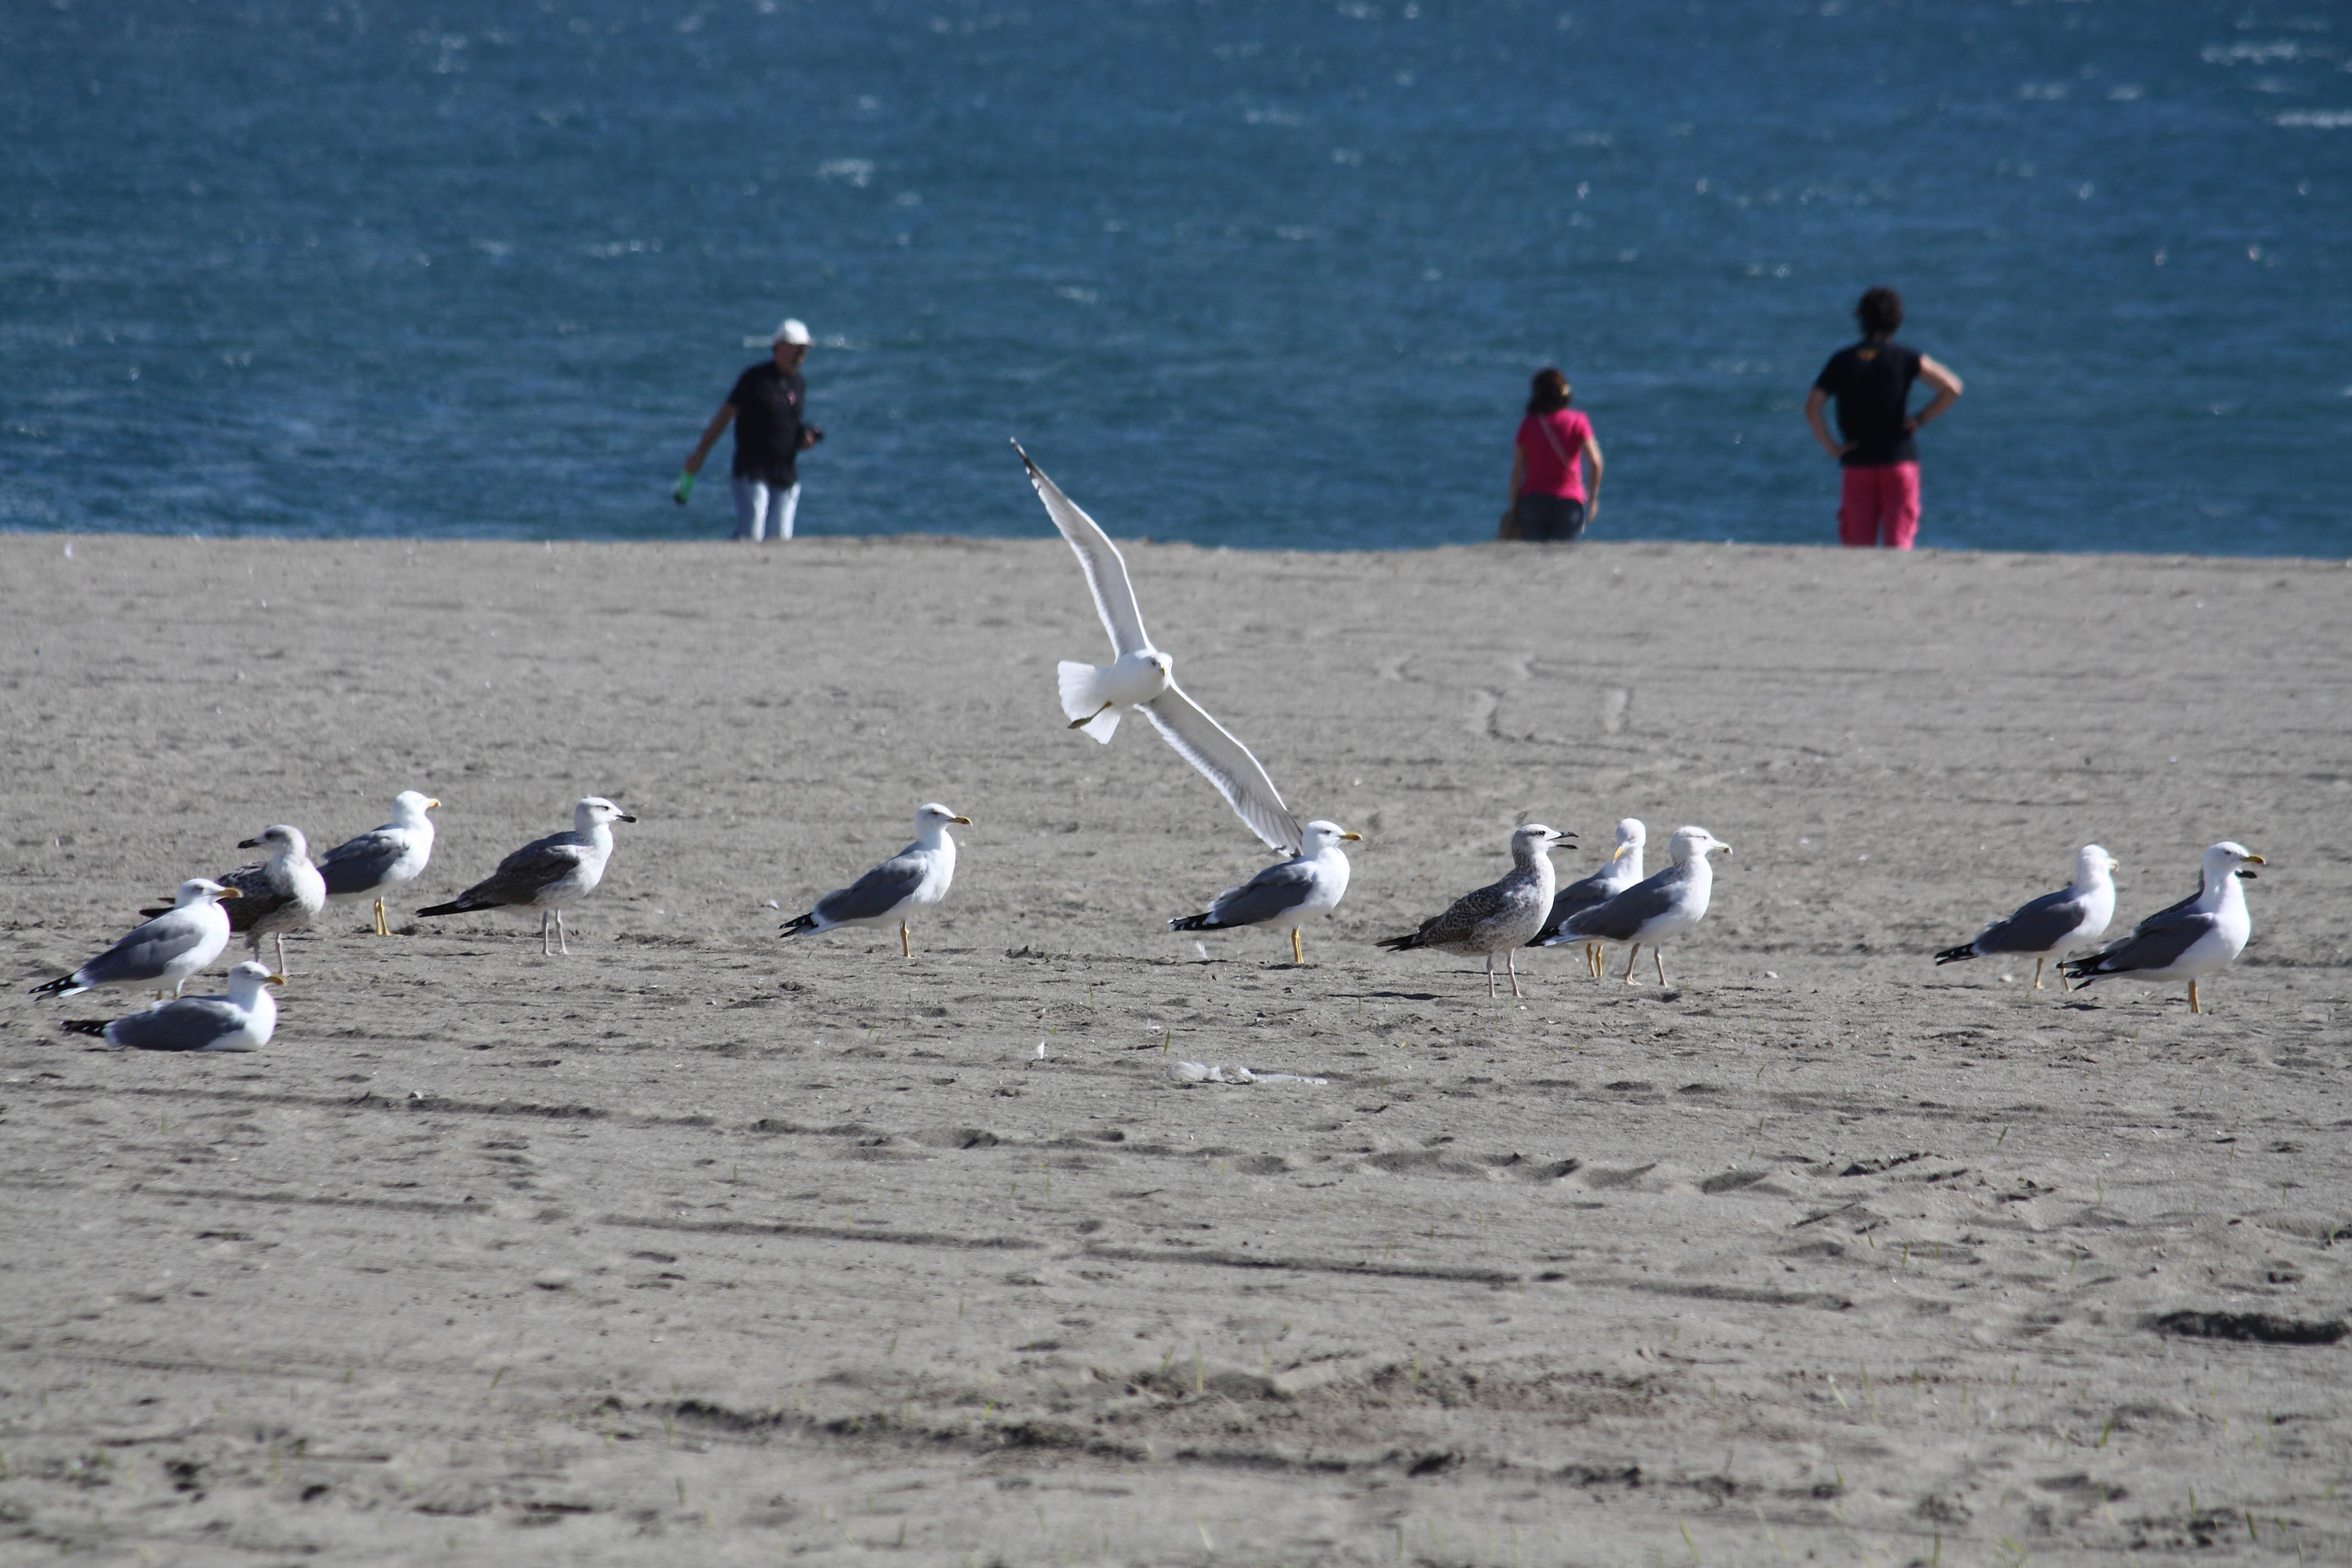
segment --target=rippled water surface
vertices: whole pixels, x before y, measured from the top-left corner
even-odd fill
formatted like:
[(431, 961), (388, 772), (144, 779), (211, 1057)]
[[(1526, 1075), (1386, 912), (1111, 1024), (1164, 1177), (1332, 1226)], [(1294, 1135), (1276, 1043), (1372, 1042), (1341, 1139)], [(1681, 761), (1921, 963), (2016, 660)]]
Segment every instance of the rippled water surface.
[(1603, 535), (1810, 542), (1830, 537), (1836, 480), (1796, 411), (1862, 287), (1891, 281), (1911, 302), (1907, 337), (1967, 378), (1968, 397), (1926, 440), (1927, 543), (2352, 555), (2352, 11), (2323, 4), (1588, 4), (644, 3), (591, 0), (467, 5), (58, 1), (1, 7), (0, 527), (231, 533), (661, 537), (724, 531), (724, 487), (669, 504), (677, 463), (761, 334), (789, 311), (814, 328), (810, 407), (831, 438), (804, 466), (806, 532), (1043, 533), (1046, 525), (1003, 441), (1013, 434), (1115, 532), (1247, 546), (1415, 546), (1491, 532), (1528, 374), (1547, 361), (1567, 368), (1609, 456)]

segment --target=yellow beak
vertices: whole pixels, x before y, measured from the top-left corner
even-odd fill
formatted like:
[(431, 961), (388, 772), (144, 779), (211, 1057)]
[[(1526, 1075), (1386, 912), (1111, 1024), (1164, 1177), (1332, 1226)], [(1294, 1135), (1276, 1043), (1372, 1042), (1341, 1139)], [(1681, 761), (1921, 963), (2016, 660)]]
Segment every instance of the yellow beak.
[(971, 820), (967, 816), (959, 815), (949, 818), (951, 823), (966, 826), (971, 826)]
[(429, 798), (426, 803), (426, 809), (436, 809), (441, 807), (442, 802), (436, 798)]
[(1352, 831), (1342, 832), (1339, 837), (1344, 841), (1354, 841), (1360, 842), (1362, 837), (1361, 834)]
[(265, 984), (275, 986), (283, 987), (286, 984), (286, 976), (273, 973), (266, 977)]
[(2263, 856), (2257, 854), (2249, 854), (2245, 858), (2248, 863), (2261, 865), (2268, 864)]

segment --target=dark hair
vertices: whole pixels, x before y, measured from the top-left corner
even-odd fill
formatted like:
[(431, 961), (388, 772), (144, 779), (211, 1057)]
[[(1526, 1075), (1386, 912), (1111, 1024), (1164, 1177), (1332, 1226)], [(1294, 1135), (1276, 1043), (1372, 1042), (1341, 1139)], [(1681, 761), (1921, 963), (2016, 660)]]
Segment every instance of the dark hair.
[(1865, 291), (1855, 308), (1856, 318), (1865, 336), (1891, 336), (1904, 322), (1904, 306), (1899, 294), (1892, 288), (1879, 285)]
[(1573, 398), (1570, 384), (1560, 371), (1553, 367), (1544, 367), (1531, 378), (1531, 394), (1527, 405), (1527, 413), (1531, 416), (1547, 415), (1567, 407)]

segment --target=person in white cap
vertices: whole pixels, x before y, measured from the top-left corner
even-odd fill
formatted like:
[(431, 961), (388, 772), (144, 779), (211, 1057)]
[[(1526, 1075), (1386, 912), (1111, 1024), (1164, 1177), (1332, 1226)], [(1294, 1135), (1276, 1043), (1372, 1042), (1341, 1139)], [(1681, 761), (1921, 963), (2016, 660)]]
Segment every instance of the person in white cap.
[(686, 461), (676, 498), (682, 506), (709, 451), (731, 422), (737, 437), (730, 476), (737, 518), (732, 537), (740, 540), (792, 539), (800, 490), (796, 469), (797, 456), (823, 439), (824, 431), (803, 420), (805, 387), (800, 370), (812, 339), (806, 326), (797, 319), (786, 319), (772, 334), (771, 359), (744, 369)]

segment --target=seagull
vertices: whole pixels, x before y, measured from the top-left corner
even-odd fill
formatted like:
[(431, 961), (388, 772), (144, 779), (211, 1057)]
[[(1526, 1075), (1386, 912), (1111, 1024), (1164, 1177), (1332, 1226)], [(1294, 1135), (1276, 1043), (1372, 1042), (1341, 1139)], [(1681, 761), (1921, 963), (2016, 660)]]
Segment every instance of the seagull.
[(1728, 855), (1732, 849), (1703, 827), (1686, 826), (1675, 830), (1669, 838), (1670, 867), (1604, 901), (1569, 916), (1549, 945), (1584, 941), (1620, 942), (1630, 943), (1627, 969), (1621, 978), (1629, 984), (1641, 944), (1651, 944), (1660, 986), (1666, 984), (1658, 944), (1696, 926), (1708, 910), (1713, 872), (1707, 855), (1718, 847)]
[(159, 1003), (143, 1011), (113, 1020), (68, 1020), (59, 1026), (68, 1033), (98, 1037), (115, 1047), (163, 1051), (253, 1051), (268, 1043), (277, 1022), (277, 1005), (268, 987), (284, 984), (283, 974), (273, 974), (258, 962), (242, 962), (229, 971), (226, 995), (182, 998)]
[(219, 880), (241, 895), (229, 916), (230, 931), (247, 934), (253, 957), (257, 960), (261, 939), (266, 935), (275, 938), (278, 973), (285, 973), (284, 938), (288, 932), (307, 928), (324, 907), (327, 889), (319, 870), (309, 859), (306, 836), (291, 826), (277, 825), (237, 845), (242, 848), (266, 848), (275, 851), (268, 860), (243, 866), (224, 875)]
[(1304, 964), (1299, 929), (1308, 919), (1332, 911), (1346, 893), (1351, 868), (1340, 843), (1360, 841), (1361, 835), (1319, 818), (1305, 825), (1303, 852), (1291, 859), (1265, 868), (1244, 884), (1226, 889), (1213, 900), (1207, 912), (1171, 920), (1171, 931), (1217, 930), (1276, 921), (1288, 927), (1295, 964)]
[(2234, 841), (2223, 841), (2208, 847), (2201, 858), (2200, 893), (2143, 920), (2129, 936), (2100, 952), (2063, 963), (2061, 972), (2079, 984), (2118, 973), (2150, 983), (2187, 981), (2192, 1013), (2201, 1013), (2199, 980), (2232, 963), (2251, 936), (2251, 921), (2239, 879), (2254, 876), (2245, 866), (2265, 864), (2264, 858)]
[[(1615, 847), (1609, 861), (1594, 873), (1558, 889), (1545, 924), (1525, 946), (1547, 945), (1568, 916), (1602, 901), (1642, 880), (1646, 828), (1639, 819), (1622, 818), (1615, 826)], [(1584, 943), (1589, 972), (1597, 979), (1601, 973), (1598, 942)]]
[(1150, 645), (1122, 555), (1105, 532), (1040, 470), (1015, 441), (1013, 445), (1052, 520), (1077, 554), (1114, 649), (1115, 661), (1107, 668), (1064, 660), (1058, 667), (1060, 701), (1072, 727), (1108, 745), (1125, 709), (1141, 710), (1172, 748), (1210, 780), (1254, 833), (1271, 847), (1296, 856), (1304, 847), (1300, 826), (1250, 750), (1189, 698), (1172, 680), (1172, 658)]
[(390, 935), (383, 895), (384, 889), (415, 879), (427, 866), (435, 838), (435, 826), (425, 813), (442, 804), (414, 790), (405, 790), (394, 798), (394, 820), (381, 827), (351, 839), (331, 850), (319, 865), (331, 901), (373, 896), (374, 930), (377, 935)]
[[(593, 892), (601, 880), (614, 846), (611, 823), (638, 821), (604, 797), (585, 797), (574, 804), (572, 830), (537, 839), (504, 858), (491, 876), (466, 889), (454, 900), (417, 910), (422, 918), (504, 909), (525, 916), (532, 909), (540, 911), (543, 955), (567, 951), (561, 910)], [(550, 937), (550, 919), (553, 921), (553, 942)]]
[(782, 937), (818, 934), (841, 927), (898, 924), (904, 958), (912, 956), (907, 917), (912, 910), (939, 903), (948, 893), (955, 869), (956, 846), (946, 829), (949, 825), (971, 826), (971, 819), (938, 803), (922, 805), (914, 816), (915, 841), (868, 871), (851, 886), (827, 893), (809, 910), (782, 927)]
[[(2032, 954), (2037, 958), (2033, 990), (2042, 990), (2044, 964), (2053, 957), (2063, 963), (2069, 952), (2095, 944), (2112, 921), (2116, 896), (2112, 874), (2120, 863), (2099, 845), (2090, 844), (2079, 849), (2070, 886), (2031, 900), (2006, 918), (1988, 924), (1972, 942), (1938, 952), (1934, 957), (1937, 965), (1996, 954)], [(2061, 987), (2068, 985), (2062, 968)]]
[(226, 948), (230, 935), (230, 916), (217, 900), (240, 897), (237, 890), (206, 879), (191, 879), (178, 888), (173, 904), (126, 934), (104, 952), (79, 966), (71, 974), (34, 988), (30, 994), (70, 996), (103, 984), (152, 984), (171, 987), (173, 996), (180, 995), (187, 980), (216, 960)]
[(1515, 868), (1499, 881), (1465, 895), (1411, 934), (1381, 941), (1378, 945), (1397, 952), (1428, 947), (1465, 955), (1485, 954), (1490, 1000), (1496, 996), (1492, 958), (1498, 950), (1505, 953), (1514, 997), (1520, 996), (1512, 951), (1539, 930), (1552, 905), (1556, 879), (1549, 851), (1574, 835), (1562, 834), (1540, 824), (1528, 824), (1515, 830), (1510, 842)]

